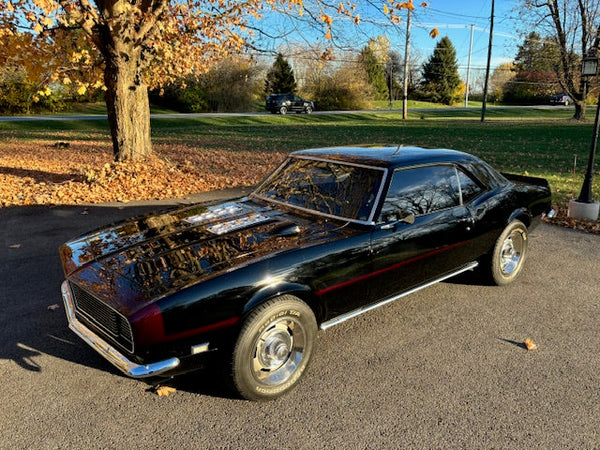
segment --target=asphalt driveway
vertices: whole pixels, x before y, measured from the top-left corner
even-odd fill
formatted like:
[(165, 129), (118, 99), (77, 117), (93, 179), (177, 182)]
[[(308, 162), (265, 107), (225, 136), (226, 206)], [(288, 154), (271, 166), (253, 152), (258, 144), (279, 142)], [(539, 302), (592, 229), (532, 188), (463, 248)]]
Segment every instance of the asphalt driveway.
[[(521, 277), (512, 285), (501, 288), (482, 285), (472, 278), (442, 283), (320, 333), (319, 346), (312, 365), (300, 386), (289, 395), (270, 403), (253, 403), (231, 398), (219, 379), (207, 371), (173, 380), (177, 393), (159, 399), (144, 382), (125, 378), (68, 330), (60, 296), (60, 285), (63, 279), (57, 249), (66, 240), (99, 225), (160, 207), (155, 202), (139, 204), (111, 205), (87, 207), (25, 207), (0, 209), (0, 445), (0, 449), (28, 448), (479, 448), (600, 448), (600, 237), (541, 224), (531, 235), (529, 260)], [(521, 343), (529, 336), (540, 346), (529, 353)]]

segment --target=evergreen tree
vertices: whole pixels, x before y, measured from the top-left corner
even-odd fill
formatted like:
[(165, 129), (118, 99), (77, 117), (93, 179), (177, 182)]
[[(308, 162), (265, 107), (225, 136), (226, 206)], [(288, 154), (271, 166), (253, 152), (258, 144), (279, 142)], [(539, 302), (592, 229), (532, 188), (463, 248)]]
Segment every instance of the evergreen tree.
[(436, 103), (451, 104), (458, 100), (458, 94), (461, 81), (458, 71), (458, 66), (456, 58), (456, 51), (450, 39), (446, 36), (438, 42), (434, 51), (427, 62), (423, 66), (422, 74), (423, 76), (423, 81), (421, 85), (421, 92), (424, 97)]
[(403, 65), (402, 58), (398, 52), (394, 51), (388, 51), (388, 59), (386, 63), (385, 70), (386, 83), (389, 91), (389, 100), (395, 100), (401, 98), (403, 86), (401, 85), (400, 80), (402, 80), (403, 72)]
[(371, 46), (367, 45), (361, 51), (359, 58), (360, 63), (365, 70), (367, 81), (372, 87), (378, 100), (387, 98), (388, 94), (388, 86), (386, 81), (385, 68), (383, 64), (378, 59)]
[(278, 53), (275, 61), (266, 76), (265, 83), (265, 94), (280, 93), (296, 93), (297, 86), (293, 72), (290, 65), (281, 53)]
[(561, 91), (557, 75), (560, 69), (560, 57), (557, 44), (548, 38), (543, 38), (533, 30), (524, 40), (523, 44), (518, 46), (518, 51), (514, 61), (514, 82), (506, 85), (504, 96), (505, 101), (513, 103), (529, 104), (546, 103), (550, 96)]

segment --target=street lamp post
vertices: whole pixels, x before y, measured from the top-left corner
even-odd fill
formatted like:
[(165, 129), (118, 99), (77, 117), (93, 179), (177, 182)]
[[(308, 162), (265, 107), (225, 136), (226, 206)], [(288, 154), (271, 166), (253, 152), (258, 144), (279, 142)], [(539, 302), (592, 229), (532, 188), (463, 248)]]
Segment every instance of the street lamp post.
[[(595, 156), (599, 132), (600, 106), (600, 92), (599, 92), (591, 145), (587, 168), (581, 191), (578, 198), (570, 201), (568, 215), (569, 217), (596, 220), (598, 216), (600, 208), (600, 203), (592, 201), (592, 184)], [(583, 58), (581, 72), (581, 77), (589, 77), (596, 76), (598, 71), (598, 57), (592, 56)]]

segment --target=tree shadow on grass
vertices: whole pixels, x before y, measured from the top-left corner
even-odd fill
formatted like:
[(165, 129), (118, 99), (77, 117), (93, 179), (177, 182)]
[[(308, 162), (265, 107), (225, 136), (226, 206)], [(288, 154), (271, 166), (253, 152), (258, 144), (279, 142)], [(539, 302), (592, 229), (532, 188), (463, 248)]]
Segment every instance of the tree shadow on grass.
[(23, 178), (30, 178), (38, 183), (42, 182), (49, 183), (64, 183), (70, 181), (81, 181), (84, 177), (80, 174), (73, 173), (63, 174), (43, 171), (8, 167), (0, 166), (0, 174)]

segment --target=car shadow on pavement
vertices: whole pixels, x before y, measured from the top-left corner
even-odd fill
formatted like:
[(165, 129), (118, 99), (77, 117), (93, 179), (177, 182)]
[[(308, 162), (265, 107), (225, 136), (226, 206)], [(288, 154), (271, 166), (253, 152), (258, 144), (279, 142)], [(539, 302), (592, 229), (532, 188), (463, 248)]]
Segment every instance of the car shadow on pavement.
[(481, 266), (479, 266), (474, 269), (464, 272), (453, 277), (443, 281), (443, 283), (454, 284), (458, 285), (479, 286), (492, 286), (490, 279), (490, 277), (486, 274)]
[(228, 381), (229, 377), (224, 371), (223, 366), (219, 365), (215, 367), (207, 367), (191, 372), (177, 376), (170, 380), (162, 383), (175, 388), (180, 391), (184, 391), (193, 394), (218, 398), (240, 400), (242, 399), (234, 390)]
[[(76, 371), (78, 365), (125, 376), (69, 330), (61, 294), (61, 286), (64, 276), (58, 250), (60, 245), (72, 238), (106, 224), (130, 217), (165, 209), (170, 205), (124, 205), (118, 206), (99, 206), (93, 205), (48, 207), (43, 206), (10, 207), (0, 208), (0, 307), (0, 359), (15, 362), (7, 366), (14, 376), (19, 376), (18, 371), (23, 370), (34, 373), (40, 373), (46, 370), (56, 370), (48, 356), (75, 364), (71, 370)], [(231, 398), (232, 394), (213, 371), (202, 370), (170, 380), (179, 389), (206, 395)]]
[[(12, 371), (43, 372), (50, 363), (46, 355), (68, 362), (124, 376), (74, 334), (68, 327), (60, 290), (64, 277), (58, 250), (60, 245), (72, 238), (106, 224), (130, 217), (163, 209), (168, 206), (124, 204), (119, 206), (93, 205), (48, 207), (44, 206), (33, 206), (0, 208), (0, 309), (0, 359), (15, 362), (7, 367)], [(178, 389), (209, 396), (232, 398), (233, 394), (225, 382), (226, 377), (211, 366), (210, 370), (201, 370), (169, 380)], [(453, 283), (477, 283), (478, 278), (469, 273), (447, 281)]]
[(61, 244), (73, 237), (102, 225), (127, 217), (155, 210), (161, 207), (108, 207), (88, 206), (60, 206), (56, 207), (36, 206), (0, 208), (0, 306), (2, 313), (0, 317), (0, 359), (11, 360), (22, 369), (33, 372), (44, 371), (40, 356), (47, 355), (98, 369), (111, 367), (69, 330), (62, 301), (60, 286), (64, 278), (58, 249)]

